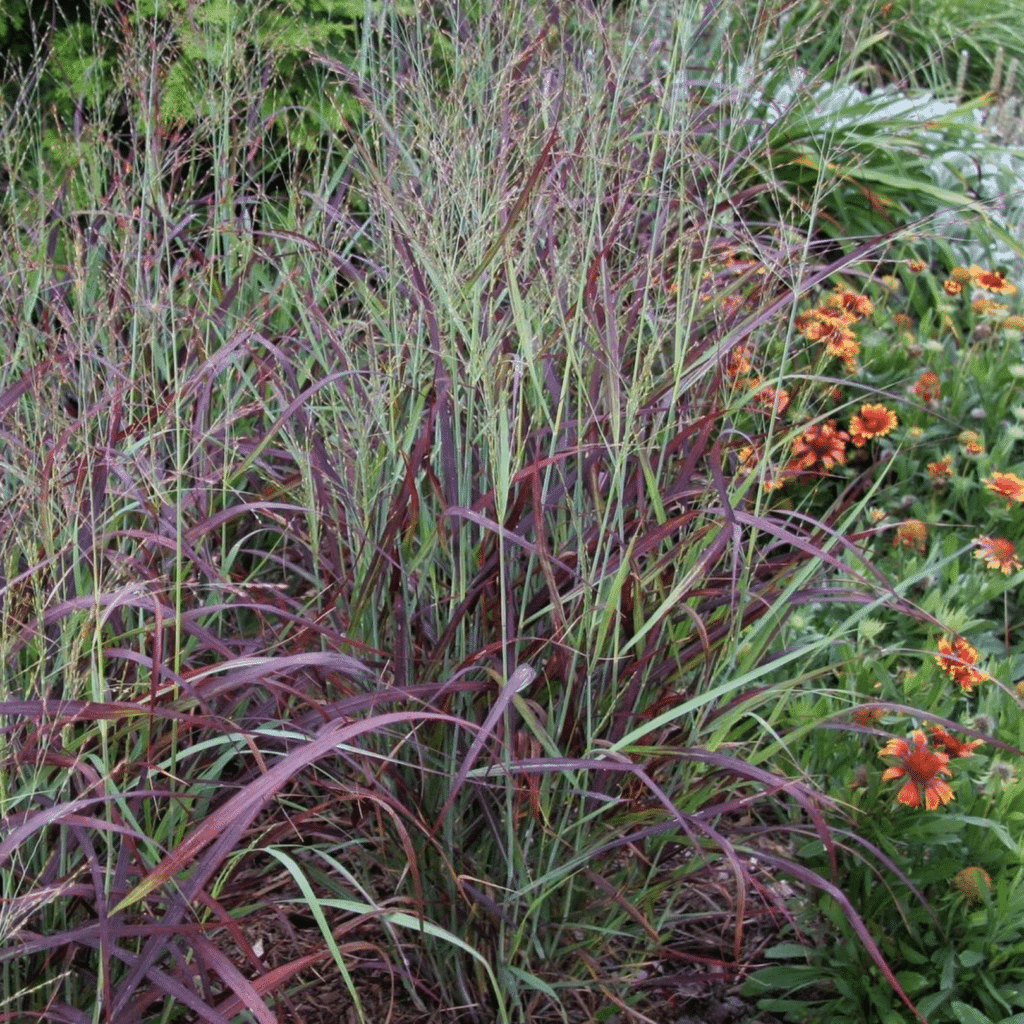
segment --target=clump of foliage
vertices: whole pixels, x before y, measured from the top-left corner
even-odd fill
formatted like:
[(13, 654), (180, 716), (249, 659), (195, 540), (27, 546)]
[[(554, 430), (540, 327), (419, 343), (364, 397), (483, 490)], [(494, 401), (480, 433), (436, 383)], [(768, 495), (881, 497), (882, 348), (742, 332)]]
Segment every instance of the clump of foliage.
[[(812, 176), (789, 178), (800, 145), (775, 124), (739, 116), (738, 6), (685, 4), (669, 28), (657, 11), (520, 3), (497, 10), (367, 11), (355, 52), (269, 45), (277, 8), (187, 7), (114, 9), (119, 30), (77, 52), (113, 86), (69, 131), (48, 135), (24, 89), (4, 139), (0, 311), (11, 354), (0, 372), (1, 485), (0, 922), (4, 1012), (73, 1021), (362, 1019), (575, 1020), (698, 1010), (729, 995), (815, 1006), (840, 995), (892, 1015), (972, 1000), (972, 974), (931, 993), (918, 966), (956, 933), (923, 851), (970, 792), (940, 756), (925, 780), (888, 714), (978, 737), (1016, 757), (1007, 702), (984, 705), (985, 729), (964, 715), (1000, 669), (956, 595), (922, 584), (971, 552), (963, 540), (930, 555), (919, 530), (887, 534), (893, 509), (960, 528), (985, 522), (989, 540), (1018, 541), (984, 491), (964, 485), (944, 511), (923, 505), (921, 455), (962, 429), (972, 386), (987, 395), (993, 435), (1016, 401), (1005, 365), (979, 335), (974, 377), (949, 375), (968, 328), (1013, 329), (1011, 311), (961, 306), (921, 267), (904, 269), (930, 289), (917, 339), (939, 384), (911, 380), (911, 308), (896, 310), (894, 237), (839, 232), (851, 179), (824, 150)], [(970, 806), (971, 843), (944, 866), (984, 871), (948, 898), (1014, 907), (1000, 815), (1016, 806), (992, 787), (988, 806)], [(838, 967), (802, 1003), (781, 975), (748, 974), (766, 958), (833, 956), (843, 947), (872, 987), (865, 997)], [(298, 116), (278, 132), (281, 84), (300, 72), (322, 83), (316, 146)], [(1013, 448), (983, 448), (979, 471), (1012, 499)], [(1020, 627), (1003, 574), (966, 559), (1004, 609), (1005, 645)], [(894, 936), (898, 917), (932, 922), (916, 953)], [(900, 834), (883, 810), (900, 769), (900, 808), (919, 817)], [(1001, 276), (992, 268), (947, 268), (972, 288)], [(842, 947), (820, 939), (841, 920), (857, 940)], [(987, 973), (1006, 1006), (1011, 965)], [(999, 915), (985, 925), (989, 945), (1011, 941)], [(899, 900), (868, 898), (877, 876)], [(911, 640), (888, 648), (879, 638), (896, 627)], [(883, 715), (849, 721), (867, 698)]]

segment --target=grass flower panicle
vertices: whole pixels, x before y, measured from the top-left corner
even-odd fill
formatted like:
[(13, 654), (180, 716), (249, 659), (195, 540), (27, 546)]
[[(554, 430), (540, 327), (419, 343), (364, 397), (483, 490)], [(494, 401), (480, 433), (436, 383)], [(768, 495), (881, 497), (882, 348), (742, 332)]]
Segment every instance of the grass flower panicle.
[(949, 755), (929, 748), (927, 738), (923, 730), (915, 730), (911, 735), (911, 742), (898, 738), (892, 738), (879, 754), (891, 766), (881, 775), (884, 782), (907, 778), (897, 796), (898, 802), (910, 807), (919, 808), (923, 805), (930, 811), (954, 799), (955, 794), (949, 784), (939, 776), (951, 777), (948, 767)]

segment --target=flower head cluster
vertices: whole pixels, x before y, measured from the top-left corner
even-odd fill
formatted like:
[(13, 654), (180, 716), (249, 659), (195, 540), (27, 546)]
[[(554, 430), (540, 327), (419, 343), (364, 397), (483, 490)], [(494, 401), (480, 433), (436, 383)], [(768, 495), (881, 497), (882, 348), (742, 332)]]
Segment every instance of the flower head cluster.
[(735, 380), (751, 373), (752, 367), (750, 349), (746, 346), (738, 346), (730, 350), (726, 366), (726, 371), (731, 379)]
[(738, 470), (745, 477), (758, 471), (763, 474), (760, 485), (765, 491), (770, 492), (781, 488), (785, 482), (784, 477), (770, 464), (765, 461), (762, 453), (752, 445), (745, 445), (738, 450), (737, 455)]
[(750, 392), (753, 396), (752, 405), (753, 410), (777, 416), (784, 415), (791, 401), (789, 392), (785, 389), (766, 385), (754, 371), (753, 364), (753, 352), (749, 345), (740, 345), (730, 350), (725, 365), (725, 371), (728, 376), (737, 386)]
[(955, 637), (952, 642), (942, 639), (938, 642), (939, 653), (935, 659), (940, 668), (944, 671), (966, 692), (970, 692), (974, 686), (988, 679), (987, 673), (974, 667), (978, 660), (978, 651), (962, 637)]
[(874, 312), (874, 307), (868, 298), (843, 288), (839, 288), (827, 298), (822, 306), (808, 310), (797, 318), (796, 327), (808, 340), (822, 342), (828, 354), (840, 358), (851, 373), (856, 370), (860, 346), (852, 327), (856, 322)]
[(953, 790), (940, 776), (952, 776), (947, 766), (950, 759), (948, 754), (929, 749), (927, 737), (922, 730), (915, 730), (911, 735), (911, 743), (899, 738), (891, 739), (879, 754), (890, 766), (883, 774), (882, 780), (886, 782), (902, 778), (907, 778), (897, 796), (898, 801), (907, 806), (919, 808), (923, 805), (929, 810), (933, 810), (955, 798)]
[(867, 704), (855, 708), (852, 713), (852, 717), (857, 724), (864, 726), (871, 726), (877, 723), (880, 719), (886, 715), (887, 711), (885, 707), (879, 705)]

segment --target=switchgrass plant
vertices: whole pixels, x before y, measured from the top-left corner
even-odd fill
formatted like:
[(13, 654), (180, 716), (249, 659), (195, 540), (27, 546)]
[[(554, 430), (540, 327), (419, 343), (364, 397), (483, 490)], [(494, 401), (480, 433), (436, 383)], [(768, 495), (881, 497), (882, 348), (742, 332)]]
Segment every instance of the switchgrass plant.
[[(40, 132), (30, 89), (8, 115), (0, 303), (10, 353), (0, 380), (3, 474), (1, 964), (6, 1015), (67, 1021), (280, 1020), (659, 1020), (728, 1000), (743, 1020), (736, 986), (787, 921), (799, 939), (819, 897), (848, 921), (871, 969), (909, 1014), (910, 1001), (845, 885), (847, 847), (894, 884), (916, 885), (891, 851), (852, 830), (846, 792), (831, 792), (799, 745), (815, 732), (801, 711), (841, 642), (871, 635), (876, 618), (937, 632), (942, 616), (873, 564), (875, 532), (859, 524), (875, 495), (876, 447), (848, 478), (807, 454), (807, 434), (832, 419), (841, 384), (832, 354), (807, 364), (803, 314), (839, 281), (875, 290), (887, 237), (834, 245), (813, 214), (843, 182), (816, 174), (797, 203), (750, 204), (788, 190), (770, 159), (773, 127), (737, 117), (735, 9), (684, 4), (668, 30), (660, 12), (526, 3), (366, 19), (358, 62), (308, 54), (347, 127), (300, 161), (260, 115), (274, 76), (242, 46), (232, 53), (232, 91), (213, 73), (193, 124), (173, 126), (156, 116), (165, 60), (145, 18), (126, 18), (119, 66), (138, 100), (62, 127), (67, 152), (57, 160)], [(683, 97), (676, 86), (683, 65), (715, 86)]]

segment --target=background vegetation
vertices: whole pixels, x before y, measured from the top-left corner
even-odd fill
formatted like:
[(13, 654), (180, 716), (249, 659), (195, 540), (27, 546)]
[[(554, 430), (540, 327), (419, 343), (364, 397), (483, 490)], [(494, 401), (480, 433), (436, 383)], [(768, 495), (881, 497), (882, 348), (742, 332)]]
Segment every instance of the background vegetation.
[[(1021, 934), (1020, 550), (1024, 463), (1015, 94), (1011, 8), (924, 14), (910, 5), (665, 4), (124, 3), (74, 10), (11, 4), (0, 18), (6, 51), (0, 243), (0, 487), (0, 963), (3, 1019), (69, 1021), (884, 1021), (1024, 1021)], [(930, 60), (954, 43), (968, 63)]]

